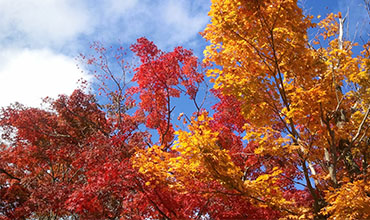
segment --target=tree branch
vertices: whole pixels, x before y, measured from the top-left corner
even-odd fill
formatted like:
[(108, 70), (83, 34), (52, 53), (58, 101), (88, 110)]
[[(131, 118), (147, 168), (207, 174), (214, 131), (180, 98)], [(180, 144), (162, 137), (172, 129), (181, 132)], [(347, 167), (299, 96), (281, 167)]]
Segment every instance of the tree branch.
[(1, 168), (0, 169), (0, 173), (3, 173), (9, 177), (9, 178), (14, 179), (20, 181), (21, 181), (21, 179), (17, 177), (14, 176), (5, 170)]
[(369, 116), (370, 109), (370, 105), (369, 105), (362, 121), (358, 129), (356, 134), (352, 139), (350, 145), (351, 147), (352, 145), (355, 141), (356, 141), (359, 136), (368, 116)]

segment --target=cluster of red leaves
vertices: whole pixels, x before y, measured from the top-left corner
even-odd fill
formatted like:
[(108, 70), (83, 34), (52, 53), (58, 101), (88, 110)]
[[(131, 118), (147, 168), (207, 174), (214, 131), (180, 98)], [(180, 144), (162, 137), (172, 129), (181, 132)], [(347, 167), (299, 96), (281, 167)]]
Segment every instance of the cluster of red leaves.
[(120, 216), (123, 208), (121, 204), (128, 194), (135, 194), (134, 198), (141, 192), (135, 192), (134, 178), (136, 173), (131, 167), (130, 160), (134, 148), (143, 148), (145, 134), (132, 128), (132, 124), (128, 124), (118, 135), (112, 135), (112, 125), (105, 117), (105, 113), (97, 108), (93, 96), (85, 94), (77, 89), (70, 97), (60, 96), (57, 100), (50, 102), (52, 108), (48, 111), (39, 109), (16, 106), (3, 110), (0, 124), (4, 130), (3, 139), (9, 142), (8, 146), (2, 146), (1, 167), (3, 171), (1, 175), (1, 215), (10, 219), (31, 216), (46, 216), (52, 213), (56, 216), (73, 216), (72, 212), (83, 218), (101, 218)]
[(139, 38), (136, 44), (131, 45), (131, 49), (140, 59), (142, 65), (135, 69), (135, 74), (133, 80), (137, 82), (138, 86), (130, 88), (132, 93), (139, 93), (140, 99), (140, 108), (148, 113), (146, 117), (146, 127), (157, 129), (160, 139), (161, 144), (169, 144), (174, 138), (173, 134), (174, 130), (171, 121), (171, 114), (173, 110), (171, 107), (171, 98), (179, 98), (182, 91), (185, 92), (191, 99), (195, 99), (196, 94), (198, 91), (198, 86), (203, 80), (203, 74), (197, 72), (198, 66), (198, 61), (192, 52), (181, 47), (177, 47), (171, 52), (165, 53), (158, 49), (154, 43), (144, 38)]

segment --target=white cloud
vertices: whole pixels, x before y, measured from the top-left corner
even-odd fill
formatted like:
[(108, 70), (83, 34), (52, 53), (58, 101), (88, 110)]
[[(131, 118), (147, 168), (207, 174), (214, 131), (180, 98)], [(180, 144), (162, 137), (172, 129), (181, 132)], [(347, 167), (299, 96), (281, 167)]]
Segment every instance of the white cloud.
[(29, 105), (35, 106), (39, 104), (42, 97), (49, 96), (55, 96), (61, 93), (70, 93), (77, 87), (76, 82), (80, 77), (88, 77), (77, 69), (73, 58), (81, 52), (84, 54), (91, 41), (101, 41), (107, 45), (119, 42), (127, 45), (135, 42), (137, 38), (144, 36), (153, 41), (163, 49), (168, 49), (174, 46), (188, 44), (194, 44), (198, 32), (202, 30), (208, 21), (207, 13), (209, 2), (180, 0), (153, 1), (147, 0), (16, 0), (0, 0), (0, 90), (1, 94), (0, 107), (16, 101)]
[(11, 45), (15, 47), (41, 48), (48, 47), (59, 50), (72, 50), (81, 49), (81, 44), (87, 45), (90, 41), (101, 40), (108, 43), (117, 42), (118, 39), (125, 43), (133, 43), (138, 37), (145, 36), (155, 41), (160, 45), (167, 47), (185, 43), (192, 39), (201, 31), (208, 21), (207, 13), (210, 2), (205, 2), (182, 0), (150, 1), (146, 0), (79, 0), (0, 0), (0, 48)]
[(80, 33), (89, 33), (94, 25), (91, 25), (88, 14), (83, 5), (78, 3), (80, 1), (64, 0), (2, 0), (0, 3), (0, 39), (3, 43), (7, 41), (7, 43), (16, 43), (17, 46), (40, 47), (48, 46), (57, 47), (65, 45), (67, 41), (74, 40)]
[(47, 96), (52, 97), (56, 97), (60, 94), (70, 94), (77, 86), (77, 81), (81, 78), (90, 79), (90, 77), (76, 68), (76, 64), (75, 60), (63, 55), (55, 53), (47, 49), (37, 50), (31, 50), (25, 49), (23, 50), (8, 50), (3, 53), (8, 59), (0, 69), (0, 91), (1, 97), (0, 102), (0, 106), (6, 106), (17, 101), (28, 106), (37, 106), (41, 103), (41, 99)]

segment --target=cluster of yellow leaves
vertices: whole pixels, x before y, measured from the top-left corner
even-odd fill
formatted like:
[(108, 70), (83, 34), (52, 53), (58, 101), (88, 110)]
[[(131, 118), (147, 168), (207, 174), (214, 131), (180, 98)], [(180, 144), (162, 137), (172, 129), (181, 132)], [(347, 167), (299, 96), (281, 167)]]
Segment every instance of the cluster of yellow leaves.
[(369, 105), (370, 103), (370, 43), (368, 43), (364, 45), (364, 49), (361, 54), (362, 54), (362, 56), (359, 61), (360, 71), (356, 73), (357, 72), (350, 72), (349, 76), (348, 77), (350, 81), (359, 85), (359, 89), (357, 91), (354, 95), (361, 98), (363, 106), (364, 105)]
[(160, 146), (155, 145), (150, 148), (146, 149), (141, 149), (137, 150), (136, 156), (132, 157), (133, 167), (138, 168), (140, 173), (144, 174), (149, 177), (148, 181), (145, 185), (157, 184), (162, 183), (171, 184), (170, 182), (168, 170), (168, 160), (170, 156), (167, 152), (164, 152)]
[(189, 126), (189, 132), (183, 131), (178, 131), (176, 134), (178, 135), (178, 139), (172, 149), (177, 152), (179, 156), (174, 158), (171, 162), (171, 167), (182, 175), (190, 176), (192, 172), (200, 173), (206, 176), (202, 177), (202, 181), (207, 181), (215, 177), (219, 179), (223, 183), (227, 183), (231, 185), (239, 184), (231, 182), (241, 178), (241, 172), (239, 168), (235, 166), (230, 157), (227, 150), (221, 149), (217, 142), (218, 133), (210, 130), (209, 123), (210, 119), (205, 112), (196, 119), (191, 121), (193, 122)]
[(340, 189), (334, 190), (328, 190), (326, 195), (326, 199), (329, 204), (322, 212), (324, 214), (330, 214), (330, 219), (370, 219), (370, 215), (369, 211), (370, 205), (370, 182), (366, 182), (365, 180), (354, 181), (353, 183), (349, 182), (343, 185)]
[(282, 194), (281, 189), (277, 183), (279, 174), (283, 172), (276, 167), (274, 167), (271, 173), (262, 174), (255, 180), (245, 180), (244, 183), (243, 193), (248, 196), (255, 200), (250, 200), (256, 205), (262, 207), (270, 207), (281, 211), (288, 215), (294, 213), (294, 215), (289, 215), (292, 216), (299, 215), (303, 214), (304, 209), (298, 209), (293, 206), (294, 201), (290, 201), (286, 200)]
[(198, 118), (194, 118), (189, 126), (189, 132), (185, 131), (177, 131), (178, 139), (172, 148), (172, 153), (163, 151), (160, 146), (154, 146), (145, 150), (141, 150), (133, 160), (134, 167), (138, 168), (140, 172), (150, 177), (150, 181), (148, 185), (153, 184), (165, 184), (179, 191), (184, 193), (193, 188), (192, 184), (196, 181), (204, 182), (215, 181), (220, 183), (225, 189), (233, 191), (258, 206), (265, 207), (270, 207), (293, 211), (293, 209), (287, 208), (293, 203), (284, 198), (277, 182), (279, 175), (282, 171), (275, 167), (271, 172), (260, 176), (254, 180), (243, 180), (243, 174), (240, 168), (234, 164), (228, 150), (221, 148), (217, 142), (218, 133), (211, 130), (209, 123), (211, 119), (205, 111)]
[(183, 131), (177, 131), (178, 138), (171, 150), (171, 153), (163, 151), (161, 147), (156, 145), (148, 149), (139, 151), (137, 155), (133, 160), (134, 166), (138, 168), (141, 173), (151, 175), (151, 180), (158, 182), (165, 182), (171, 186), (180, 189), (186, 190), (191, 183), (190, 179), (198, 179), (201, 181), (209, 181), (212, 179), (216, 179), (230, 187), (241, 188), (242, 183), (238, 180), (242, 180), (242, 174), (239, 167), (235, 166), (230, 157), (227, 150), (220, 148), (217, 144), (217, 139), (218, 133), (210, 130), (209, 123), (210, 118), (207, 115), (207, 113), (203, 113), (189, 125), (189, 132)]
[[(320, 69), (325, 68), (318, 60), (311, 56), (309, 49), (305, 47), (306, 38), (306, 29), (312, 26), (308, 18), (303, 17), (301, 10), (294, 1), (279, 0), (275, 1), (241, 1), (237, 0), (225, 1), (218, 1), (214, 0), (209, 14), (213, 23), (209, 24), (202, 35), (212, 43), (205, 51), (205, 62), (212, 62), (221, 67), (208, 71), (208, 75), (215, 78), (215, 89), (222, 89), (223, 93), (235, 96), (243, 101), (243, 114), (253, 125), (262, 126), (270, 126), (276, 123), (277, 118), (281, 117), (285, 119), (287, 113), (283, 111), (284, 107), (280, 101), (280, 93), (284, 91), (288, 94), (300, 89), (305, 90), (316, 82), (311, 80)], [(298, 114), (300, 105), (294, 110), (290, 110), (290, 114)], [(312, 90), (311, 98), (315, 96), (319, 91)], [(310, 67), (314, 64), (318, 70), (313, 71)], [(298, 85), (299, 81), (306, 85)]]
[(272, 155), (283, 157), (293, 153), (298, 149), (297, 145), (292, 143), (290, 139), (282, 136), (281, 132), (270, 127), (253, 127), (249, 124), (247, 124), (243, 127), (249, 132), (245, 135), (244, 139), (248, 140), (249, 142), (254, 141), (258, 144), (254, 152), (255, 154)]

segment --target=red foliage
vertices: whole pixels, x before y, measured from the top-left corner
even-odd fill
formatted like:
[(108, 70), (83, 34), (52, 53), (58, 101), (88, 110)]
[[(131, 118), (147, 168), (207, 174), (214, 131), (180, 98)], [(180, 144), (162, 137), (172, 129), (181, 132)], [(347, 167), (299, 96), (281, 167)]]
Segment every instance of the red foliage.
[[(140, 108), (148, 113), (146, 117), (146, 127), (157, 129), (160, 139), (160, 143), (166, 145), (172, 141), (174, 137), (173, 134), (174, 130), (171, 121), (171, 114), (173, 110), (171, 98), (179, 98), (182, 91), (189, 95), (191, 99), (194, 99), (198, 90), (198, 86), (203, 80), (203, 75), (197, 72), (198, 66), (197, 56), (196, 58), (192, 52), (181, 47), (177, 47), (171, 52), (164, 53), (156, 47), (154, 43), (144, 38), (139, 38), (136, 44), (131, 45), (131, 50), (140, 58), (141, 64), (136, 70), (133, 80), (137, 82), (138, 86), (131, 89), (140, 95)], [(180, 86), (184, 86), (183, 90)]]
[[(196, 103), (196, 98), (200, 85), (204, 79), (197, 59), (192, 52), (181, 47), (177, 47), (171, 52), (162, 52), (150, 41), (142, 37), (130, 48), (140, 59), (141, 64), (133, 70), (134, 74), (133, 78), (134, 86), (129, 87), (125, 77), (119, 80), (110, 66), (106, 55), (110, 50), (97, 43), (92, 46), (98, 56), (82, 57), (85, 62), (104, 74), (98, 77), (102, 83), (101, 90), (109, 103), (104, 105), (99, 105), (93, 96), (76, 89), (70, 96), (61, 95), (57, 100), (48, 100), (50, 110), (27, 108), (21, 105), (14, 105), (1, 111), (0, 125), (5, 143), (1, 148), (0, 161), (0, 219), (18, 219), (44, 217), (64, 217), (84, 219), (198, 219), (206, 217), (214, 219), (273, 219), (279, 217), (279, 212), (266, 208), (258, 208), (240, 196), (236, 196), (234, 191), (224, 188), (220, 183), (212, 181), (207, 183), (193, 180), (186, 192), (179, 192), (162, 183), (156, 183), (132, 167), (132, 158), (136, 157), (137, 150), (148, 148), (152, 142), (148, 129), (156, 129), (164, 151), (172, 153), (169, 149), (174, 138), (173, 110), (174, 106), (172, 100), (181, 96), (186, 96), (195, 102), (197, 112), (201, 109)], [(234, 162), (244, 171), (247, 167), (246, 177), (255, 178), (262, 167), (269, 168), (275, 163), (289, 163), (272, 159), (262, 158), (253, 154), (255, 144), (241, 142), (245, 121), (240, 114), (241, 105), (238, 100), (231, 97), (222, 96), (218, 91), (212, 91), (221, 101), (214, 106), (215, 113), (211, 128), (219, 132), (219, 146), (228, 150)], [(130, 67), (123, 58), (127, 55), (121, 46), (114, 57), (124, 74), (131, 72)], [(286, 198), (297, 195), (287, 189)], [(288, 187), (293, 184), (290, 180), (280, 183)], [(114, 88), (109, 88), (113, 81)], [(307, 198), (301, 198), (302, 203)], [(137, 93), (139, 98), (134, 98)]]

